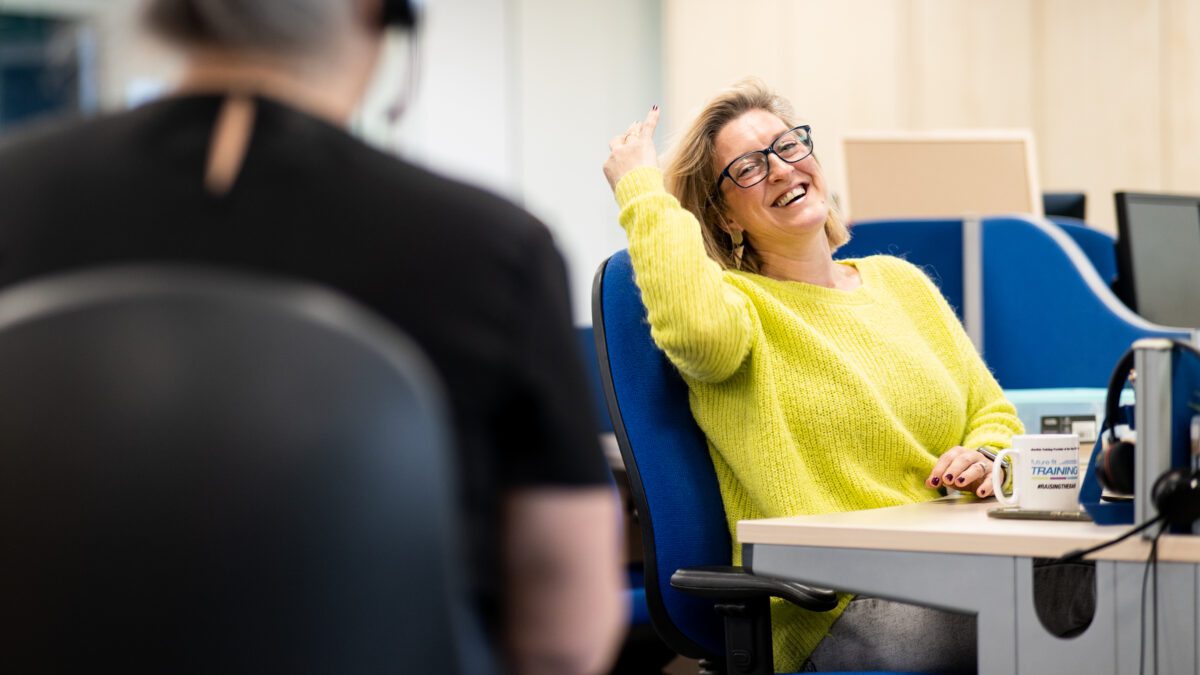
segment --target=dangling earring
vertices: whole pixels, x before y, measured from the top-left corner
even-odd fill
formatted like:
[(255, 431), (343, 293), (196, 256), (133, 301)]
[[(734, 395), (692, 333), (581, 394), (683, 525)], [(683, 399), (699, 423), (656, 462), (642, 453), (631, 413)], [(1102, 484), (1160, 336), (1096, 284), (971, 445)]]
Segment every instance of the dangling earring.
[(743, 232), (740, 230), (733, 230), (730, 234), (732, 245), (732, 252), (734, 256), (737, 270), (741, 270), (743, 264), (744, 242)]

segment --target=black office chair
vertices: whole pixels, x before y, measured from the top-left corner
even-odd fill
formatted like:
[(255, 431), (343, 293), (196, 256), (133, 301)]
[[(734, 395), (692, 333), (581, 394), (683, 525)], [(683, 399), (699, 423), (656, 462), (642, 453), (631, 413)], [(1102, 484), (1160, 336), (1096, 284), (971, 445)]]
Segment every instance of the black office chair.
[(394, 329), (345, 300), (317, 287), (203, 269), (127, 267), (78, 272), (31, 282), (0, 292), (0, 616), (0, 665), (6, 672), (149, 672), (428, 673), (491, 672), (470, 611), (460, 568), (446, 414), (431, 370), (418, 350)]

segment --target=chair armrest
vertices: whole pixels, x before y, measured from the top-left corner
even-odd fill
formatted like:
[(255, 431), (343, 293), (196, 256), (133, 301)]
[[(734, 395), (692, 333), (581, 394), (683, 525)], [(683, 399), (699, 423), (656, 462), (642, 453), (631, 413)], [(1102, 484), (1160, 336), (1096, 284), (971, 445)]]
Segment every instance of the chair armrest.
[(746, 600), (756, 598), (779, 597), (810, 611), (826, 612), (834, 609), (839, 601), (832, 590), (814, 588), (798, 583), (753, 575), (740, 566), (698, 566), (678, 569), (671, 577), (671, 586), (679, 591), (694, 595), (727, 601)]

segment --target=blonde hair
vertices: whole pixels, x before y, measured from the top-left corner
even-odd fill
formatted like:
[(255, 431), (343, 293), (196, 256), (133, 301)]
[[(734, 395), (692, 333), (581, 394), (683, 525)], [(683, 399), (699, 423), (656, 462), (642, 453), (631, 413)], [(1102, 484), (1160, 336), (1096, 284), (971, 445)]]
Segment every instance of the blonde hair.
[[(726, 226), (724, 195), (714, 187), (720, 173), (715, 167), (716, 155), (715, 140), (720, 131), (730, 122), (745, 113), (754, 110), (763, 110), (778, 117), (791, 128), (797, 125), (791, 104), (754, 77), (739, 82), (710, 100), (683, 135), (665, 171), (667, 188), (680, 202), (682, 206), (694, 214), (700, 223), (707, 253), (724, 268), (737, 268), (760, 273), (762, 260), (747, 238), (743, 238), (743, 249), (740, 264), (734, 251), (735, 247)], [(831, 250), (836, 250), (850, 239), (849, 231), (836, 207), (831, 201), (824, 228)]]

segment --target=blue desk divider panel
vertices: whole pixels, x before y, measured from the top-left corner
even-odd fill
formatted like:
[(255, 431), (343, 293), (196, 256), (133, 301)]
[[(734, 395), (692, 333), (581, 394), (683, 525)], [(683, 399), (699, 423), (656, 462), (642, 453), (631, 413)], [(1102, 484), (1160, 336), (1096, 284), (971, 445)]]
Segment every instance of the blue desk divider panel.
[(1066, 232), (1071, 238), (1083, 251), (1103, 281), (1111, 287), (1117, 276), (1115, 237), (1108, 233), (1090, 226), (1084, 222), (1073, 218), (1059, 217), (1054, 217), (1049, 220)]
[(858, 258), (881, 254), (902, 258), (922, 268), (935, 283), (962, 321), (964, 301), (962, 220), (944, 219), (923, 219), (867, 220), (851, 224), (851, 240), (834, 254), (837, 259)]
[(1004, 389), (1055, 387), (1105, 387), (1115, 362), (1136, 339), (1147, 337), (1188, 338), (1188, 331), (1155, 325), (1131, 312), (1115, 296), (1091, 266), (1078, 246), (1060, 229), (1043, 220), (1019, 216), (988, 217), (983, 220), (983, 272), (984, 358)]
[(598, 427), (598, 433), (613, 433), (613, 428), (601, 382), (594, 332), (592, 326), (576, 326), (576, 334), (592, 395), (593, 408)]

